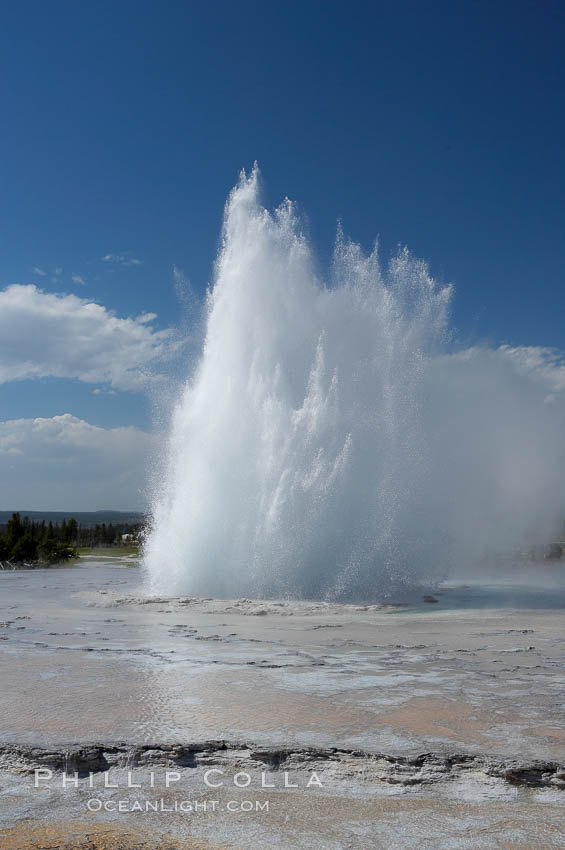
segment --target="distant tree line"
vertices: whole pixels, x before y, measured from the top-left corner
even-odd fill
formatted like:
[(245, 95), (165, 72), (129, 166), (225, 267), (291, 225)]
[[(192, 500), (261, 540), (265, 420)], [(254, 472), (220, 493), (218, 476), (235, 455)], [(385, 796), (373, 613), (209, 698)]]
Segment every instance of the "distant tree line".
[(122, 543), (122, 535), (127, 534), (132, 542), (137, 540), (142, 528), (142, 523), (98, 524), (91, 526), (81, 526), (75, 518), (65, 519), (60, 523), (32, 521), (26, 516), (22, 518), (20, 513), (14, 513), (5, 526), (0, 526), (0, 562), (9, 562), (14, 564), (39, 562), (52, 563), (77, 557), (77, 547), (110, 547)]
[[(128, 523), (103, 523), (89, 526), (76, 524), (76, 520), (72, 519), (67, 522), (67, 530), (70, 523), (74, 523), (75, 535), (70, 538), (76, 542), (79, 547), (109, 547), (122, 544), (122, 535), (128, 535), (129, 541), (134, 543), (139, 540), (143, 527), (142, 522)], [(61, 525), (61, 530), (65, 525), (65, 520)]]
[(67, 560), (77, 556), (76, 549), (60, 535), (60, 529), (51, 523), (47, 524), (45, 522), (37, 523), (30, 521), (28, 517), (21, 518), (20, 513), (14, 513), (8, 522), (5, 531), (0, 537), (0, 560), (15, 564), (40, 562), (51, 563)]

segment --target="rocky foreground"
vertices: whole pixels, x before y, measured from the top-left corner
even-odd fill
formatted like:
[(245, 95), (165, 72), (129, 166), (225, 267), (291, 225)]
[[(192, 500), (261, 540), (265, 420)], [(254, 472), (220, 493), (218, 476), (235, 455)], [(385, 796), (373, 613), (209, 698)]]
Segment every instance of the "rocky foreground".
[(93, 564), (86, 569), (0, 575), (0, 649), (2, 664), (0, 767), (2, 848), (224, 848), (554, 848), (565, 846), (565, 758), (563, 598), (558, 586), (545, 593), (527, 588), (451, 589), (437, 594), (438, 603), (392, 606), (143, 597), (137, 571)]

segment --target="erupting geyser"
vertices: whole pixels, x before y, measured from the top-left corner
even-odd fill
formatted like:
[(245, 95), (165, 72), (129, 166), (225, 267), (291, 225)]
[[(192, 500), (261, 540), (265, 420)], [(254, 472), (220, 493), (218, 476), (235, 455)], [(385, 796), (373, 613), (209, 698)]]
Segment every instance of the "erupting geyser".
[(558, 365), (541, 349), (477, 348), (455, 352), (446, 329), (451, 289), (436, 286), (424, 264), (402, 249), (383, 272), (375, 251), (366, 257), (359, 246), (338, 235), (331, 282), (322, 282), (291, 202), (286, 201), (271, 215), (258, 201), (258, 174), (256, 168), (248, 179), (244, 174), (226, 204), (222, 246), (207, 307), (206, 337), (200, 360), (174, 411), (162, 475), (154, 491), (152, 529), (145, 546), (144, 564), (150, 587), (157, 592), (224, 596), (284, 596), (341, 599), (379, 599), (442, 575), (455, 563), (467, 565), (548, 534), (563, 502), (562, 401), (550, 385)]

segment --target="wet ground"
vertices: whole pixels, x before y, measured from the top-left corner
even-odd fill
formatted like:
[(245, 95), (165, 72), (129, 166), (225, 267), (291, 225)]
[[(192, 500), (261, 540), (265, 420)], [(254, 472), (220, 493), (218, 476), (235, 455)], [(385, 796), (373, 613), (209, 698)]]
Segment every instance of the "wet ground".
[[(535, 581), (445, 588), (430, 601), (399, 607), (270, 601), (145, 598), (141, 592), (140, 573), (129, 558), (113, 562), (92, 560), (83, 568), (0, 573), (0, 765), (0, 786), (4, 801), (0, 826), (20, 829), (19, 840), (46, 826), (59, 831), (70, 819), (90, 827), (155, 830), (156, 840), (202, 840), (230, 847), (446, 847), (565, 847), (565, 673), (564, 594), (558, 584), (543, 590)], [(164, 799), (218, 802), (214, 811), (131, 811), (133, 801)], [(88, 788), (88, 774), (117, 776), (118, 788)], [(48, 841), (14, 844), (14, 833), (0, 834), (0, 847), (51, 847)], [(56, 784), (64, 768), (79, 774), (78, 788)], [(53, 773), (43, 788), (33, 788), (35, 767)], [(127, 768), (138, 770), (141, 789), (127, 788)], [(269, 809), (237, 810), (237, 802), (270, 803)], [(212, 768), (224, 784), (209, 788), (204, 774)], [(243, 790), (232, 783), (239, 772), (251, 777)], [(85, 834), (76, 847), (104, 847)], [(100, 811), (87, 810), (92, 795), (102, 801)], [(121, 813), (111, 807), (118, 798), (129, 801)], [(180, 774), (166, 789), (166, 771)], [(314, 772), (319, 782), (306, 787)]]

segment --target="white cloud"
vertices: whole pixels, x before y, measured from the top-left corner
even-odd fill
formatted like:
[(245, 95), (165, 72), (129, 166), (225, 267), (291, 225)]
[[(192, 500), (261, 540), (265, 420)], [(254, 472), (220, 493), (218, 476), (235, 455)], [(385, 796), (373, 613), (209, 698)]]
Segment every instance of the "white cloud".
[(112, 263), (125, 266), (135, 266), (140, 265), (144, 262), (139, 259), (131, 257), (126, 254), (122, 254), (108, 253), (102, 257), (102, 261), (105, 262)]
[(85, 284), (86, 286), (86, 281), (81, 276), (77, 274), (72, 274), (72, 279), (73, 283), (84, 286)]
[(71, 506), (76, 510), (93, 510), (98, 508), (121, 509), (136, 509), (145, 506), (145, 476), (155, 437), (136, 427), (101, 428), (67, 413), (51, 418), (19, 419), (0, 422), (0, 471), (4, 503), (2, 509), (67, 509)]
[(502, 369), (507, 370), (509, 375), (513, 374), (525, 378), (529, 378), (533, 386), (537, 386), (547, 401), (553, 401), (565, 394), (565, 354), (558, 349), (540, 346), (512, 346), (504, 344), (494, 348), (490, 348), (483, 346), (475, 346), (449, 356), (456, 360), (471, 362), (483, 361), (494, 374)]
[(36, 275), (41, 277), (45, 277), (47, 273), (44, 270), (37, 266), (32, 267), (32, 273)]
[(563, 352), (553, 348), (537, 346), (529, 346), (513, 347), (506, 345), (501, 345), (497, 350), (505, 358), (513, 362), (517, 370), (522, 374), (538, 378), (553, 393), (559, 393), (565, 391), (565, 358)]
[(44, 377), (74, 378), (87, 383), (103, 383), (119, 390), (142, 390), (157, 379), (156, 366), (172, 356), (182, 343), (175, 341), (172, 330), (155, 330), (151, 325), (155, 314), (145, 314), (137, 318), (120, 318), (103, 306), (75, 295), (46, 293), (32, 285), (13, 285), (0, 292), (0, 384), (17, 380)]

